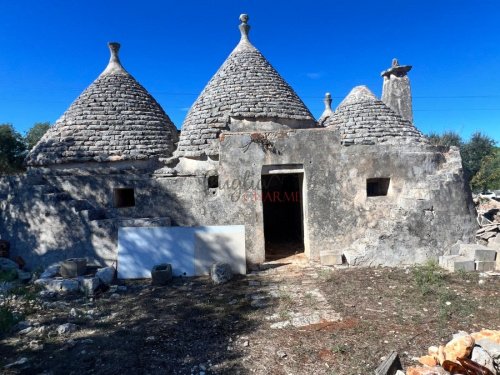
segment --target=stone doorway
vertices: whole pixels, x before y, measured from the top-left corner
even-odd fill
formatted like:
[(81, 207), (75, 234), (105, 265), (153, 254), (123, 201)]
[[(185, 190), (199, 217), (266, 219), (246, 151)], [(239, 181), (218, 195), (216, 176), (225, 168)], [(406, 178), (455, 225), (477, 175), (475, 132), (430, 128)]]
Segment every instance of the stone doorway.
[(285, 258), (300, 253), (304, 253), (304, 232), (302, 184), (303, 184), (303, 173), (279, 173), (275, 174), (262, 175), (262, 197), (264, 226), (265, 248), (265, 257), (267, 261)]

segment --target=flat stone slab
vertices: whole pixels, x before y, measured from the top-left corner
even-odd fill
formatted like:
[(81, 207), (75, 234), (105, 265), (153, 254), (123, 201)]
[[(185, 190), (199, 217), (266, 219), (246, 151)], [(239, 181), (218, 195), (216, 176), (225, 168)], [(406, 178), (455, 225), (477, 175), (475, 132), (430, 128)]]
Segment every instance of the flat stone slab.
[(228, 226), (176, 227), (129, 227), (119, 228), (118, 235), (118, 260), (117, 264), (118, 278), (125, 279), (151, 278), (151, 269), (158, 264), (167, 263), (172, 265), (172, 272), (174, 276), (191, 276), (208, 275), (211, 265), (217, 261), (231, 264), (234, 273), (246, 274), (245, 229), (243, 225)]

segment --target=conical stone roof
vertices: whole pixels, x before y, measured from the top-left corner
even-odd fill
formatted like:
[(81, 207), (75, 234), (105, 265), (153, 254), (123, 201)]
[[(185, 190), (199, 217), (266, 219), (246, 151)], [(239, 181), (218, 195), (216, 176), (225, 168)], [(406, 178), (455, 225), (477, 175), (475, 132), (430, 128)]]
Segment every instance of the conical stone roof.
[(101, 74), (71, 105), (68, 109), (47, 132), (27, 156), (27, 164), (31, 166), (47, 166), (56, 164), (142, 160), (163, 156), (170, 157), (174, 149), (174, 142), (177, 137), (176, 128), (158, 103), (121, 65), (118, 57), (119, 43), (109, 43), (111, 54), (110, 62)]
[(349, 94), (339, 105), (333, 114), (327, 118), (323, 126), (333, 129), (339, 129), (341, 136), (341, 141), (345, 146), (356, 144), (370, 144), (387, 143), (392, 144), (418, 142), (426, 142), (425, 138), (420, 131), (418, 131), (412, 123), (404, 119), (387, 106), (380, 100), (365, 86), (356, 86)]
[(248, 40), (249, 25), (247, 25), (248, 16), (240, 15), (240, 21), (241, 39), (239, 43), (209, 82), (191, 108), (183, 124), (177, 151), (177, 156), (198, 157), (204, 155), (218, 155), (218, 149), (217, 138), (223, 129), (232, 130), (230, 124), (232, 119), (255, 121), (260, 120), (264, 121), (268, 120), (283, 124), (287, 127), (300, 128), (315, 127), (314, 117), (294, 91), (256, 48)]

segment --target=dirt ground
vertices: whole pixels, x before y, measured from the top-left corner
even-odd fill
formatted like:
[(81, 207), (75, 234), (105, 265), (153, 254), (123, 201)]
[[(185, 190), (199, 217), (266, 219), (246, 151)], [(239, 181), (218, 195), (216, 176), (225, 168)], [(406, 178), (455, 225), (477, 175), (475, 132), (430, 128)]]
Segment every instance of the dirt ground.
[[(122, 283), (127, 287), (114, 292), (106, 292), (94, 300), (80, 296), (41, 298), (36, 294), (20, 294), (10, 304), (21, 307), (33, 329), (20, 335), (19, 326), (0, 336), (0, 369), (6, 374), (288, 374), (370, 374), (378, 366), (382, 358), (396, 349), (405, 367), (416, 363), (414, 357), (426, 354), (428, 346), (445, 343), (459, 330), (470, 332), (483, 328), (500, 329), (500, 276), (479, 277), (477, 273), (447, 274), (431, 266), (405, 269), (383, 268), (346, 268), (336, 269), (309, 265), (303, 262), (289, 263), (286, 259), (269, 264), (260, 271), (237, 277), (227, 284), (213, 285), (208, 278), (177, 278), (168, 286), (151, 286), (147, 280)], [(56, 332), (57, 326), (69, 322), (78, 326), (75, 332), (61, 335)], [(5, 365), (25, 357), (25, 363), (5, 369)]]

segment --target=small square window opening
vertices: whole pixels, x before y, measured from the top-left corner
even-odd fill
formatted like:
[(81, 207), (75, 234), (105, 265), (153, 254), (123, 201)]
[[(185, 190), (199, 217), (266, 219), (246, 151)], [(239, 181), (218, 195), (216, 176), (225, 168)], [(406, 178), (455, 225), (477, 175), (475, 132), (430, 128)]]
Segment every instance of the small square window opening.
[(371, 179), (367, 179), (366, 187), (367, 195), (368, 197), (381, 196), (385, 196), (387, 195), (390, 183), (390, 178), (369, 178)]
[(115, 188), (113, 191), (113, 199), (114, 207), (117, 208), (134, 207), (135, 205), (135, 193), (133, 188)]

